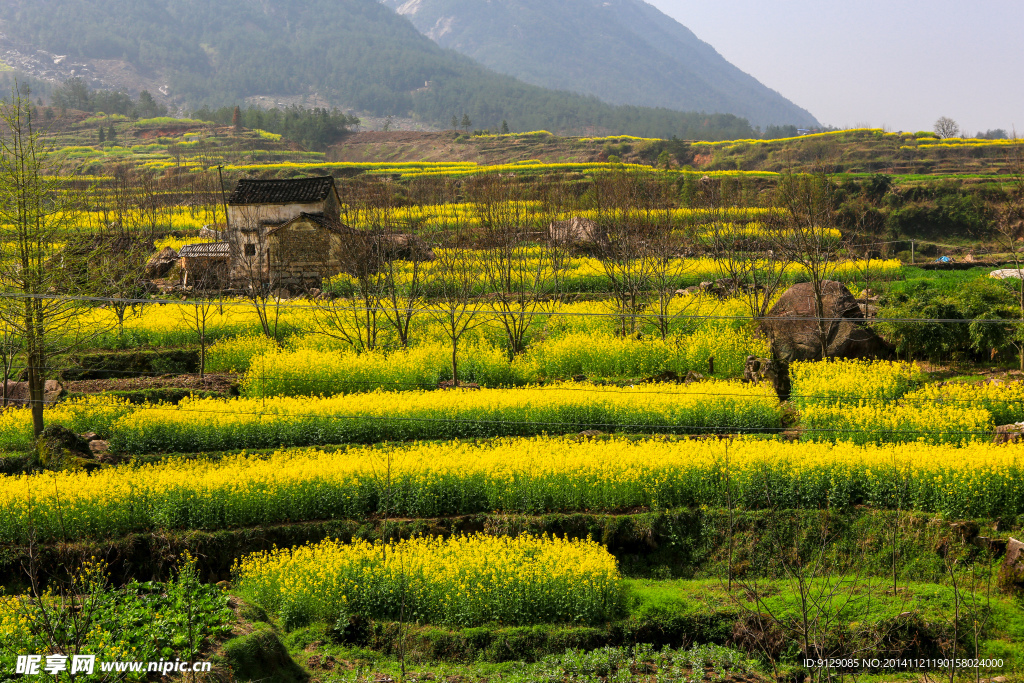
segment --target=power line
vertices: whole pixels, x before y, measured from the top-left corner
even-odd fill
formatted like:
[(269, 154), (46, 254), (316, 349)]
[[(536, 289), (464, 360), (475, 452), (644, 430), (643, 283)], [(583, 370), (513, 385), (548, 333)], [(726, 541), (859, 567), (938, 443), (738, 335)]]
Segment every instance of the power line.
[[(148, 404), (131, 407), (136, 411), (150, 411), (258, 417), (307, 418), (338, 420), (367, 420), (379, 422), (391, 421), (419, 423), (474, 424), (585, 428), (628, 429), (679, 430), (704, 430), (696, 432), (708, 434), (728, 432), (751, 434), (781, 433), (790, 429), (783, 427), (747, 427), (726, 425), (720, 426), (669, 424), (660, 425), (601, 422), (557, 422), (532, 420), (520, 421), (477, 419), (365, 415), (336, 415), (312, 413), (281, 413), (276, 411), (214, 410)], [(976, 435), (992, 436), (996, 432), (989, 430), (940, 430), (825, 428), (792, 428), (803, 433), (884, 434), (940, 435), (944, 434), (961, 436)], [(494, 436), (515, 436), (514, 433)]]
[[(750, 322), (782, 321), (787, 322), (823, 322), (876, 323), (881, 322), (904, 323), (982, 324), (1023, 324), (1022, 320), (995, 318), (952, 319), (934, 318), (865, 318), (794, 316), (758, 316), (697, 314), (693, 315), (646, 313), (605, 313), (562, 311), (517, 311), (506, 313), (485, 310), (481, 309), (471, 314), (475, 316), (500, 318), (555, 317), (578, 317), (644, 320), (657, 319)], [(326, 308), (315, 304), (296, 304), (277, 301), (257, 304), (247, 301), (194, 300), (77, 296), (45, 294), (0, 293), (0, 299), (32, 299), (87, 303), (149, 304), (200, 307), (248, 307), (268, 310), (291, 309), (317, 311)], [(361, 306), (346, 306), (344, 312), (368, 312), (390, 310), (395, 308), (387, 306), (376, 308)], [(412, 309), (418, 313), (426, 311), (428, 307)], [(405, 312), (407, 307), (400, 307)]]
[[(922, 404), (927, 403), (1024, 403), (1024, 398), (1007, 398), (987, 397), (981, 398), (927, 397), (893, 397), (873, 395), (840, 396), (833, 394), (804, 394), (790, 393), (790, 401), (795, 399), (822, 401), (908, 403)], [(669, 384), (686, 384), (685, 382), (636, 380), (628, 384), (611, 382), (604, 385), (592, 383), (592, 387), (578, 386), (582, 382), (574, 382), (574, 386), (563, 386), (569, 380), (543, 380), (544, 384), (538, 383), (507, 386), (479, 387), (493, 390), (566, 391), (606, 393), (619, 389), (646, 387)], [(358, 385), (382, 389), (401, 388), (429, 391), (444, 390), (436, 384), (428, 383), (344, 379), (336, 382), (341, 385)], [(705, 396), (760, 400), (767, 397), (743, 393), (657, 390), (646, 389), (643, 393), (647, 395)], [(99, 369), (94, 371), (120, 375), (132, 375), (143, 378), (164, 376), (169, 373), (110, 370)], [(270, 376), (256, 373), (254, 378), (264, 381), (269, 380), (294, 383), (306, 383), (307, 379), (295, 377)], [(99, 382), (134, 378), (110, 377), (106, 378), (59, 380), (63, 382)], [(168, 386), (133, 389), (139, 391), (151, 389), (174, 389), (203, 391), (203, 387)], [(709, 381), (734, 382), (737, 378), (706, 378), (692, 383), (703, 384)], [(244, 379), (244, 375), (210, 372), (207, 376), (223, 376), (227, 374)], [(367, 392), (338, 392), (332, 396), (351, 394), (371, 393)], [(176, 376), (190, 376), (199, 377), (198, 373), (183, 373)], [(771, 386), (769, 380), (764, 380), (757, 385)], [(306, 395), (280, 395), (286, 399)], [(272, 397), (262, 393), (260, 397)], [(94, 392), (81, 392), (90, 395)]]

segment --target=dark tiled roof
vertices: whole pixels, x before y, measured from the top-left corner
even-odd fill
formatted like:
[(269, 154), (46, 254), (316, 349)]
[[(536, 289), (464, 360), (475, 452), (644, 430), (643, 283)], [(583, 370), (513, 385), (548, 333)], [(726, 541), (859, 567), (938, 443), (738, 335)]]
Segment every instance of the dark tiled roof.
[(184, 245), (179, 252), (179, 257), (186, 258), (208, 256), (230, 256), (230, 245), (226, 242), (217, 242), (215, 243), (205, 243)]
[(276, 180), (242, 179), (228, 199), (230, 205), (312, 203), (326, 200), (335, 185), (331, 176), (309, 178)]

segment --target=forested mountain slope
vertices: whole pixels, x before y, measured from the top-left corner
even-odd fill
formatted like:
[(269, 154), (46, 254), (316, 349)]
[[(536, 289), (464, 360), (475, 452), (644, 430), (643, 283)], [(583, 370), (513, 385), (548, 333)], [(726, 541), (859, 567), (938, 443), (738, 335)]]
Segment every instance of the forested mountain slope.
[(730, 115), (685, 113), (663, 109), (607, 105), (596, 98), (544, 89), (486, 69), (469, 58), (440, 47), (419, 33), (408, 20), (373, 0), (41, 0), (0, 0), (0, 32), (27, 50), (39, 49), (85, 63), (96, 72), (132, 72), (147, 80), (166, 83), (165, 96), (181, 106), (230, 105), (256, 95), (307, 96), (316, 101), (378, 115), (410, 116), (426, 121), (447, 123), (468, 114), (474, 128), (498, 128), (506, 120), (513, 130), (547, 129), (566, 132), (621, 133), (645, 136), (692, 138), (746, 137), (751, 133), (748, 121)]
[(591, 94), (609, 102), (661, 107), (689, 111), (719, 111), (743, 116), (756, 125), (818, 126), (815, 117), (728, 62), (710, 45), (698, 39), (690, 30), (641, 0), (479, 0), (381, 0), (407, 18), (420, 30), (444, 47), (452, 48), (495, 70), (541, 86)]

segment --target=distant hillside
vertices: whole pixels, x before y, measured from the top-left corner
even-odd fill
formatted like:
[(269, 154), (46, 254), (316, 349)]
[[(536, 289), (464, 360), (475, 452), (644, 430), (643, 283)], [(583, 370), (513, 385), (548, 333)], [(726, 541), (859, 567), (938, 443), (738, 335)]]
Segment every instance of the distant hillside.
[(0, 0), (0, 38), (23, 55), (20, 63), (36, 77), (49, 78), (74, 62), (76, 75), (84, 74), (92, 85), (115, 83), (129, 90), (147, 88), (180, 107), (232, 105), (260, 95), (288, 103), (343, 107), (380, 116), (392, 115), (448, 125), (452, 117), (469, 116), (473, 127), (497, 129), (504, 119), (514, 131), (540, 129), (582, 133), (625, 133), (643, 136), (726, 139), (751, 135), (748, 121), (726, 113), (709, 115), (629, 106), (611, 106), (593, 97), (546, 90), (488, 70), (465, 56), (441, 48), (418, 32), (409, 22), (374, 0), (218, 0)]
[(729, 63), (708, 44), (698, 39), (690, 30), (641, 0), (438, 0), (380, 0), (409, 19), (421, 31), (444, 47), (452, 48), (493, 69), (537, 85), (595, 95), (608, 102), (672, 108), (677, 110), (726, 112), (747, 118), (755, 125), (819, 126), (814, 116)]

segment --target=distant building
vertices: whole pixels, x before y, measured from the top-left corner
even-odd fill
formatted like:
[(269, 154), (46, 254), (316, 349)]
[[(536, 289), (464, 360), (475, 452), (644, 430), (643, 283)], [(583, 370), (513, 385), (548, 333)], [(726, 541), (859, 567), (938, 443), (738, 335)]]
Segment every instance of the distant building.
[(230, 272), (233, 281), (244, 286), (261, 281), (272, 285), (298, 288), (319, 285), (322, 279), (341, 272), (342, 240), (353, 232), (340, 221), (340, 200), (334, 179), (330, 176), (284, 180), (241, 179), (228, 199), (228, 224), (226, 234), (231, 253)]
[(231, 287), (236, 288), (269, 287), (301, 292), (321, 287), (323, 280), (342, 272), (360, 272), (386, 258), (402, 260), (434, 260), (433, 251), (413, 235), (354, 230), (340, 221), (341, 205), (334, 178), (328, 176), (288, 180), (242, 179), (228, 199), (228, 223), (223, 232), (210, 230), (208, 234), (222, 237), (223, 241), (185, 246), (180, 253), (184, 284), (199, 288)]
[(340, 223), (340, 200), (333, 176), (281, 180), (241, 179), (227, 201), (229, 225), (231, 229), (250, 230), (260, 224), (274, 226), (281, 225), (302, 213), (323, 215)]
[(182, 247), (178, 253), (179, 263), (182, 273), (182, 285), (189, 286), (199, 289), (221, 289), (229, 283), (230, 259), (230, 245), (226, 242), (209, 243), (189, 244)]

